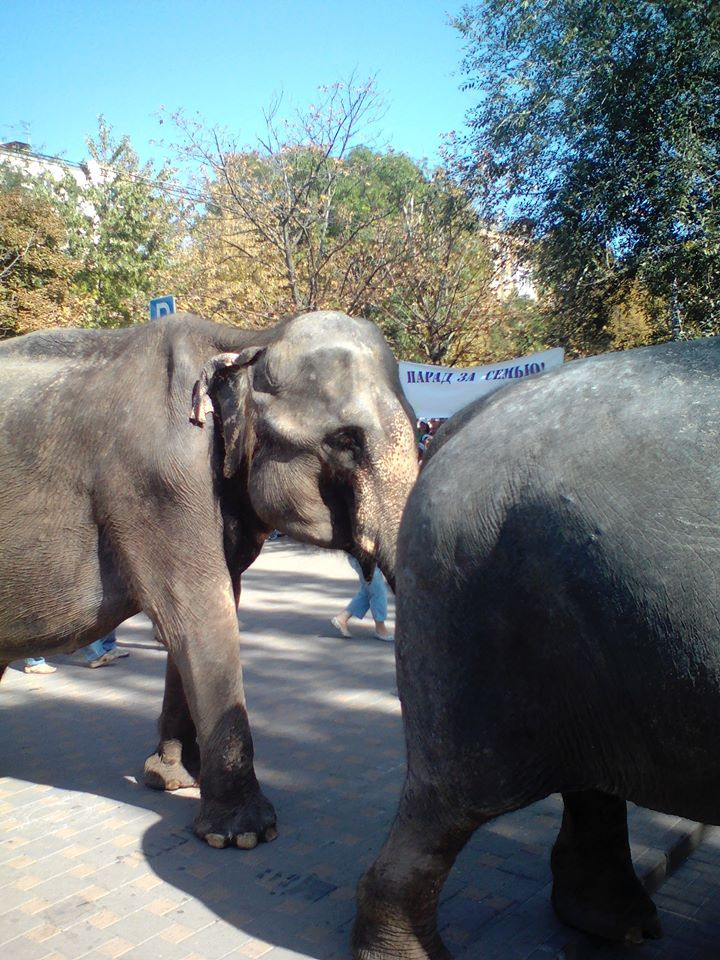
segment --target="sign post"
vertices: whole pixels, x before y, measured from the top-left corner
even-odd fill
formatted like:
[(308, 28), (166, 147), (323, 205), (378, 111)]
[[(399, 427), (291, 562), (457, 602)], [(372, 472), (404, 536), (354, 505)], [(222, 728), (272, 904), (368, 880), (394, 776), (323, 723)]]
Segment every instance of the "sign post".
[(149, 317), (151, 321), (167, 315), (175, 314), (175, 298), (171, 295), (167, 295), (149, 300)]

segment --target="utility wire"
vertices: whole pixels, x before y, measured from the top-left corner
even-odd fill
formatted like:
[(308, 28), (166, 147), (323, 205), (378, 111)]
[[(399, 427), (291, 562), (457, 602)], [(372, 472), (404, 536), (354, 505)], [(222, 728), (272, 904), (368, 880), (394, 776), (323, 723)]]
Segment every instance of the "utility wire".
[[(207, 203), (209, 198), (200, 194), (191, 192), (186, 188), (179, 185), (175, 186), (164, 184), (112, 166), (99, 164), (103, 171), (110, 171), (160, 192), (173, 195), (198, 203)], [(61, 157), (40, 153), (33, 151), (24, 152), (8, 149), (0, 144), (0, 153), (14, 159), (25, 158), (44, 161), (65, 167), (79, 169), (88, 177), (88, 167), (87, 163), (71, 161)]]

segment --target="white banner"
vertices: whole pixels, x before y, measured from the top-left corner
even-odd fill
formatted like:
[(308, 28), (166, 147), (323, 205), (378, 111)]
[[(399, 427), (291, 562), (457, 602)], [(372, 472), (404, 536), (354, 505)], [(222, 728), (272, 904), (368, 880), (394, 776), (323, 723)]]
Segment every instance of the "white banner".
[(520, 380), (563, 365), (564, 349), (555, 348), (525, 357), (500, 363), (466, 368), (436, 366), (399, 361), (401, 386), (418, 419), (447, 418), (472, 401), (493, 391), (507, 382)]

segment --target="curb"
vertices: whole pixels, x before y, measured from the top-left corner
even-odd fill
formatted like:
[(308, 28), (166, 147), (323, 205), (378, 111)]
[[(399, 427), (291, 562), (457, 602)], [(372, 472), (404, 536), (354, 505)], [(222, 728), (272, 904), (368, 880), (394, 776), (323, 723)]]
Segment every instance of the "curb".
[(684, 832), (656, 864), (642, 874), (641, 880), (647, 892), (651, 895), (657, 891), (664, 881), (676, 871), (695, 851), (702, 843), (708, 832), (712, 829), (711, 825), (689, 821), (684, 821), (687, 825)]

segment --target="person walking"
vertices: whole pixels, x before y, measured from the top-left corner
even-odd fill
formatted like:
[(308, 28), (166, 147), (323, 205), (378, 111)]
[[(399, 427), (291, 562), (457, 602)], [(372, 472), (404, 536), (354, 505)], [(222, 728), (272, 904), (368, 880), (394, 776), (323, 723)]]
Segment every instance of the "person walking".
[(376, 565), (369, 584), (365, 579), (359, 563), (354, 557), (348, 555), (348, 561), (358, 575), (359, 581), (359, 589), (343, 611), (331, 619), (331, 624), (340, 632), (343, 637), (348, 638), (352, 636), (348, 624), (352, 616), (362, 620), (369, 609), (373, 618), (375, 630), (374, 634), (375, 638), (387, 642), (393, 642), (394, 638), (386, 626), (387, 612), (387, 587), (381, 572)]

